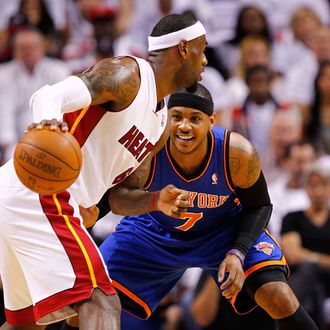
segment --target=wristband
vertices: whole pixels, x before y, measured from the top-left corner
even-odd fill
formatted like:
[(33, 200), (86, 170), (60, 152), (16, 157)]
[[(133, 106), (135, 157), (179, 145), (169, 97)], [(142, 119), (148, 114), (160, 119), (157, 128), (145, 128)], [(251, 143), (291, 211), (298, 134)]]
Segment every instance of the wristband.
[(228, 254), (232, 254), (236, 256), (240, 261), (242, 266), (244, 265), (244, 261), (245, 259), (244, 255), (238, 250), (236, 249), (232, 249), (230, 250), (226, 253), (226, 257)]
[(156, 198), (159, 192), (160, 191), (155, 191), (151, 193), (150, 204), (151, 209), (152, 211), (156, 211), (157, 210), (156, 205)]

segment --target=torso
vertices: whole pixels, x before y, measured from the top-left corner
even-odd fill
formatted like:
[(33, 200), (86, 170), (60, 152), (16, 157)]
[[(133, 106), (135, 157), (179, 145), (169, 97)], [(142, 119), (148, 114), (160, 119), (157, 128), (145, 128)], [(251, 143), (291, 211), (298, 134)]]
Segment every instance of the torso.
[(165, 130), (167, 119), (167, 110), (166, 105), (156, 112), (157, 102), (156, 86), (153, 72), (149, 64), (144, 60), (136, 58), (140, 71), (141, 84), (138, 93), (132, 103), (125, 109), (119, 112), (110, 112), (107, 107), (100, 105), (77, 111), (65, 115), (64, 119), (82, 147), (83, 159), (83, 166), (79, 178), (69, 189), (70, 193), (74, 196), (78, 203), (86, 207), (97, 203), (101, 198), (107, 189), (123, 180), (138, 167), (150, 152)]
[(158, 190), (170, 183), (179, 188), (190, 191), (190, 207), (182, 219), (177, 219), (169, 217), (160, 212), (151, 212), (150, 214), (155, 220), (168, 230), (176, 232), (205, 232), (215, 227), (224, 226), (231, 226), (233, 223), (228, 223), (227, 219), (233, 219), (240, 209), (237, 205), (236, 199), (227, 177), (228, 170), (226, 162), (227, 152), (226, 140), (228, 137), (228, 132), (224, 129), (215, 126), (211, 133), (211, 148), (209, 156), (205, 163), (205, 168), (195, 176), (184, 177), (171, 158), (169, 152), (168, 146), (164, 147), (154, 158), (153, 170), (151, 179), (146, 188), (150, 191)]

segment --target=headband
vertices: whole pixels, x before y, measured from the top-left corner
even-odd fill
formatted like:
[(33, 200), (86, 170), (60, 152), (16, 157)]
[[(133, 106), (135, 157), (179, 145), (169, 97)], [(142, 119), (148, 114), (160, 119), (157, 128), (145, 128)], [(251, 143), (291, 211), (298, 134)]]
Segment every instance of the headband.
[(160, 36), (148, 36), (148, 51), (152, 51), (157, 50), (168, 48), (179, 44), (180, 41), (184, 39), (188, 41), (192, 40), (206, 34), (205, 28), (203, 27), (202, 23), (198, 21), (194, 24), (186, 28), (170, 33)]
[(214, 103), (211, 101), (203, 97), (194, 94), (184, 93), (175, 93), (170, 96), (168, 103), (168, 108), (169, 108), (177, 106), (193, 108), (201, 111), (210, 116), (211, 115), (213, 114)]

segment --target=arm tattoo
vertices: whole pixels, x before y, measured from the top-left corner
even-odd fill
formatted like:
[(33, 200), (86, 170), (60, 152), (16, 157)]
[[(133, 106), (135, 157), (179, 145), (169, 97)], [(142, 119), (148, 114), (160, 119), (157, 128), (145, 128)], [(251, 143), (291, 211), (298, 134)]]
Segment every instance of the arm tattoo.
[(131, 68), (117, 61), (115, 62), (111, 60), (105, 60), (90, 71), (86, 73), (86, 77), (89, 83), (94, 102), (100, 100), (102, 103), (110, 101), (120, 100), (122, 102), (126, 101), (130, 102), (135, 95), (139, 85), (139, 78)]
[(260, 160), (258, 155), (254, 147), (249, 143), (245, 143), (237, 145), (231, 145), (231, 150), (229, 159), (230, 173), (232, 179), (235, 185), (239, 187), (248, 187), (252, 185), (258, 179), (260, 171)]
[(254, 147), (253, 150), (253, 151), (249, 158), (248, 164), (247, 175), (247, 179), (249, 183), (253, 184), (256, 179), (256, 176), (258, 176), (260, 171), (260, 159)]
[(230, 172), (231, 176), (237, 176), (239, 172), (240, 168), (240, 162), (238, 158), (230, 158), (229, 161)]
[(230, 147), (232, 151), (233, 152), (230, 152), (235, 154), (229, 157), (230, 173), (232, 177), (238, 176), (242, 167), (241, 156), (243, 154), (248, 154), (248, 152), (244, 147), (240, 146), (235, 146), (235, 145)]

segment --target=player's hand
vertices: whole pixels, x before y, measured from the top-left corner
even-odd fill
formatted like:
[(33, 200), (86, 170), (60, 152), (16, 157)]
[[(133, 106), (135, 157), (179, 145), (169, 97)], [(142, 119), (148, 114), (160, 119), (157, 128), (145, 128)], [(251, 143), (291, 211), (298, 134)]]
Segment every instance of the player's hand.
[(50, 130), (55, 130), (58, 128), (60, 128), (63, 132), (67, 132), (68, 130), (68, 126), (66, 122), (57, 120), (58, 119), (54, 119), (50, 120), (43, 120), (39, 123), (34, 123), (30, 124), (27, 128), (27, 132), (28, 131), (34, 128), (40, 129), (44, 129), (47, 126), (49, 126)]
[(99, 214), (99, 209), (96, 205), (90, 206), (92, 207), (85, 208), (80, 205), (79, 204), (79, 209), (81, 217), (82, 217), (84, 226), (87, 228), (89, 228), (93, 226), (96, 222), (98, 218)]
[(232, 298), (234, 296), (239, 293), (243, 286), (245, 279), (244, 273), (241, 262), (238, 257), (233, 254), (228, 254), (219, 267), (218, 276), (218, 280), (221, 284), (220, 288), (224, 297), (228, 299)]
[(185, 212), (186, 212), (189, 206), (189, 192), (181, 189), (179, 189), (172, 185), (168, 185), (161, 189), (157, 197), (155, 202), (157, 209), (167, 215), (175, 218), (179, 218)]

